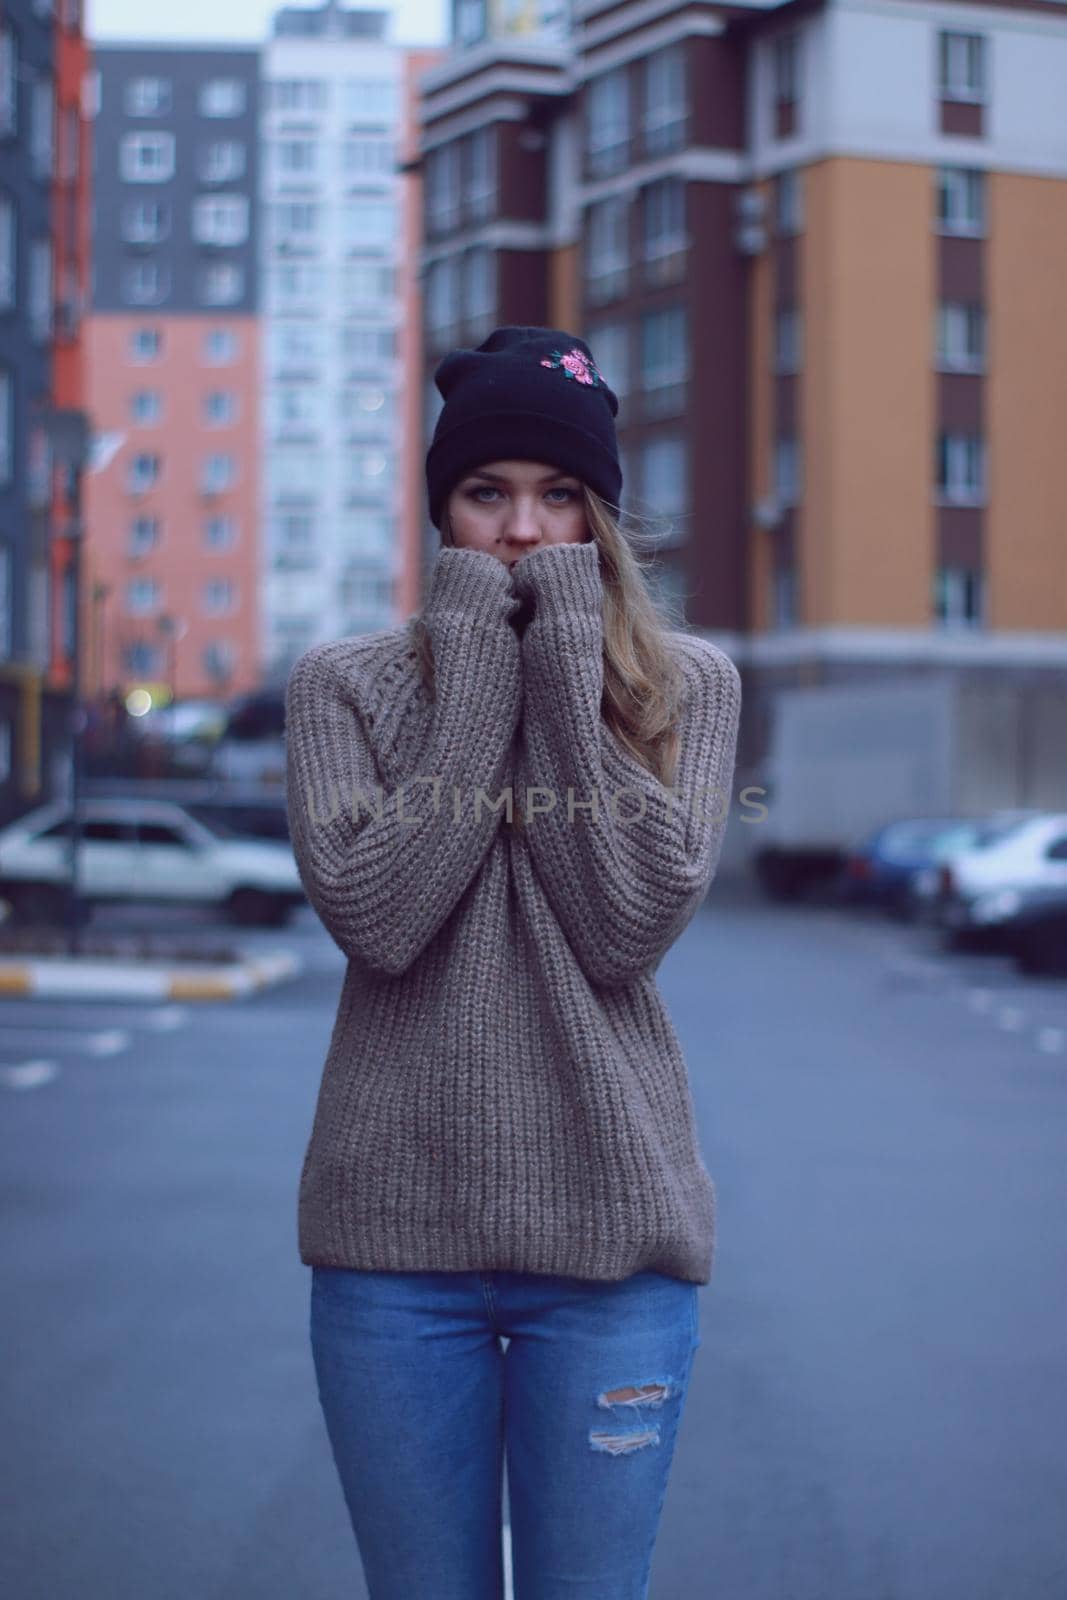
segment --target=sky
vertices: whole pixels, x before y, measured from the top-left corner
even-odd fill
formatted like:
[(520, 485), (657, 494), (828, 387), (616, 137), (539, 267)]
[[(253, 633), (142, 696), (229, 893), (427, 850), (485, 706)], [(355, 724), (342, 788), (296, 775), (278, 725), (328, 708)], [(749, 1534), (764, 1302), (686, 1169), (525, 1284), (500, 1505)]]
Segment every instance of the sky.
[[(225, 42), (249, 44), (263, 43), (269, 38), (271, 18), (284, 2), (307, 10), (306, 0), (223, 0), (181, 0), (180, 4), (146, 6), (144, 0), (89, 0), (85, 8), (87, 37), (94, 40), (133, 39), (150, 41)], [(446, 0), (394, 0), (391, 5), (378, 0), (367, 0), (366, 9), (387, 9), (394, 15), (387, 37), (396, 44), (436, 47), (446, 42)], [(360, 5), (350, 4), (347, 9), (365, 9)]]

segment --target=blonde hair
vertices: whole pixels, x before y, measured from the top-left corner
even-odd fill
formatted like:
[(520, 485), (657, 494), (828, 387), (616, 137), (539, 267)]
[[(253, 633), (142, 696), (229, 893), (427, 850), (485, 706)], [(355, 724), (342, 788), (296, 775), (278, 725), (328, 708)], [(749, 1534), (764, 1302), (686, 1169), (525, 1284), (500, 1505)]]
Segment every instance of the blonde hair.
[[(602, 714), (613, 734), (645, 768), (668, 787), (676, 777), (679, 741), (679, 720), (684, 680), (669, 643), (671, 633), (691, 631), (674, 605), (652, 591), (645, 575), (656, 563), (642, 558), (642, 550), (653, 550), (664, 535), (663, 519), (638, 516), (632, 509), (623, 514), (583, 483), (582, 488), (587, 527), (599, 550), (604, 592)], [(433, 694), (433, 659), (431, 642), (420, 612), (410, 621), (411, 634), (428, 691)], [(453, 544), (447, 508), (441, 523), (442, 544)]]

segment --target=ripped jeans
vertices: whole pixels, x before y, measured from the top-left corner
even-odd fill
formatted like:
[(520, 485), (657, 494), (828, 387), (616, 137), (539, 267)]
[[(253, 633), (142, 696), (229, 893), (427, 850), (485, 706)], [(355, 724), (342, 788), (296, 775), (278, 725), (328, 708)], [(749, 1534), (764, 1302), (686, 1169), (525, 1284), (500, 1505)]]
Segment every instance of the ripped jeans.
[[(313, 1267), (311, 1294), (311, 1342), (321, 1406), (371, 1600), (505, 1600), (503, 1546), (509, 1540), (516, 1600), (644, 1600), (678, 1428), (698, 1338), (698, 1285), (648, 1270), (614, 1283), (502, 1271), (397, 1273)], [(503, 1465), (506, 1458), (510, 1530), (503, 1530)]]

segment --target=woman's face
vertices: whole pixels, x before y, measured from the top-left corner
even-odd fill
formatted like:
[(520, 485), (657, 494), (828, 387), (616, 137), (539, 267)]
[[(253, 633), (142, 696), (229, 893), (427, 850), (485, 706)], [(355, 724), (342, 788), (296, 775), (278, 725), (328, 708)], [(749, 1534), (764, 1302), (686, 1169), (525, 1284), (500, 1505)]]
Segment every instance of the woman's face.
[(525, 554), (544, 545), (584, 542), (588, 534), (580, 479), (546, 463), (504, 460), (490, 462), (460, 479), (447, 499), (446, 507), (452, 542), (456, 547), (478, 549), (494, 555), (510, 567)]

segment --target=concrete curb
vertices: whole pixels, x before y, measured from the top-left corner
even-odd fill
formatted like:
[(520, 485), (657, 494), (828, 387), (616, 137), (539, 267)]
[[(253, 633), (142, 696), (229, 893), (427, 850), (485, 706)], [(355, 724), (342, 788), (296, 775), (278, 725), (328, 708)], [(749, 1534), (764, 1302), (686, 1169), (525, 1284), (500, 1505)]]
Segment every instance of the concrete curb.
[(302, 958), (291, 952), (281, 951), (223, 965), (191, 963), (135, 962), (101, 958), (70, 958), (42, 957), (23, 960), (0, 958), (0, 997), (28, 995), (55, 998), (98, 998), (152, 1000), (216, 1000), (242, 997), (299, 975), (304, 966)]

